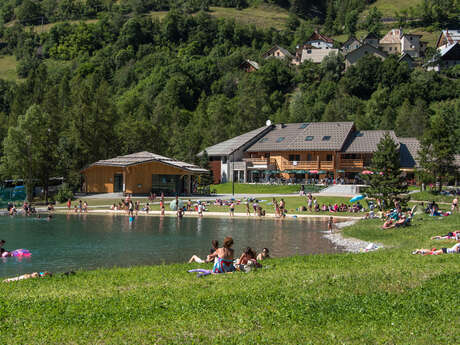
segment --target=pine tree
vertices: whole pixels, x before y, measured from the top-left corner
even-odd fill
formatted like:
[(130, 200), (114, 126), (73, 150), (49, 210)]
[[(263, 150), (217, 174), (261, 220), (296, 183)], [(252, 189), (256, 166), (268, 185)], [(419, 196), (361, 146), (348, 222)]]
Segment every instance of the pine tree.
[(457, 130), (455, 121), (451, 121), (456, 118), (454, 110), (448, 103), (439, 108), (435, 115), (430, 120), (430, 127), (425, 133), (422, 139), (420, 152), (418, 152), (420, 159), (420, 165), (425, 174), (428, 174), (438, 185), (441, 192), (443, 182), (455, 174), (454, 158), (457, 138), (455, 134)]
[(408, 191), (405, 177), (401, 174), (400, 165), (400, 158), (398, 146), (387, 132), (384, 136), (380, 141), (374, 154), (371, 163), (371, 168), (372, 174), (365, 177), (369, 185), (367, 192), (368, 196), (385, 200), (386, 207), (391, 207), (394, 200), (399, 199), (402, 204), (406, 204), (408, 198), (401, 195), (404, 194)]

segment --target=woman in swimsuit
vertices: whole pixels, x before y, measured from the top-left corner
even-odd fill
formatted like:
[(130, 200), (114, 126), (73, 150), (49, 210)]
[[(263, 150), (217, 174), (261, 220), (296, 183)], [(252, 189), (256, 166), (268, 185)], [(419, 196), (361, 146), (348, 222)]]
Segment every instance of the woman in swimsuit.
[(210, 261), (215, 258), (215, 262), (212, 271), (213, 274), (220, 273), (226, 273), (235, 271), (235, 268), (233, 264), (234, 250), (232, 249), (233, 241), (232, 237), (226, 237), (224, 240), (223, 247), (218, 249), (212, 254), (208, 256)]

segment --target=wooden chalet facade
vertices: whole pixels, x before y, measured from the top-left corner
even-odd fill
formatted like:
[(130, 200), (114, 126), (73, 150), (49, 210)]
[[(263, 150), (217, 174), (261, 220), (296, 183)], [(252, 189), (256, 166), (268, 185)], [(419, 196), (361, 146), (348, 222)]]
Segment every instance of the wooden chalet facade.
[[(254, 182), (266, 179), (267, 176), (277, 176), (286, 179), (294, 177), (298, 179), (319, 178), (330, 177), (352, 179), (370, 165), (373, 153), (377, 150), (377, 145), (386, 133), (388, 132), (394, 141), (400, 145), (401, 163), (407, 173), (413, 171), (417, 163), (415, 158), (417, 153), (419, 142), (414, 138), (398, 139), (393, 131), (358, 131), (352, 122), (320, 122), (316, 123), (297, 123), (270, 125), (242, 135), (210, 147), (205, 150), (216, 172), (214, 173), (215, 182), (219, 182), (217, 169), (225, 164), (226, 170), (230, 166), (231, 170), (226, 173), (226, 178), (221, 174), (220, 183), (233, 180), (243, 182)], [(240, 148), (238, 154), (232, 148), (237, 146)]]
[(190, 194), (193, 190), (193, 186), (197, 176), (208, 173), (208, 171), (197, 166), (148, 152), (140, 152), (133, 154), (122, 156), (107, 160), (103, 160), (93, 163), (81, 172), (84, 178), (85, 192), (90, 193), (109, 193), (120, 192), (132, 194), (147, 194), (151, 192), (170, 194)]

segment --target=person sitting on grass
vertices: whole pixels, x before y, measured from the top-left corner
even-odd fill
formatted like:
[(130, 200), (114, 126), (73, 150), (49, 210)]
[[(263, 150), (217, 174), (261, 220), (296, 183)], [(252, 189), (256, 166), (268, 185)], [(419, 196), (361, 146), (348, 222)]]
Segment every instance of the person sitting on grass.
[(16, 281), (33, 278), (46, 277), (46, 276), (50, 277), (53, 275), (49, 272), (45, 271), (46, 272), (34, 272), (30, 274), (26, 274), (19, 276), (3, 280), (3, 282), (11, 282)]
[(235, 268), (233, 264), (234, 251), (231, 247), (233, 246), (233, 241), (232, 237), (227, 236), (224, 240), (223, 247), (217, 249), (214, 253), (209, 255), (209, 260), (215, 260), (215, 262), (212, 271), (213, 274), (226, 273), (234, 272)]
[(256, 259), (258, 260), (256, 261), (262, 261), (266, 259), (270, 258), (269, 251), (269, 249), (267, 248), (263, 248), (262, 252), (258, 254)]
[(237, 265), (244, 265), (248, 263), (248, 261), (252, 260), (256, 260), (256, 255), (254, 251), (253, 251), (251, 247), (247, 247), (240, 257), (236, 262)]
[(393, 228), (395, 227), (395, 223), (394, 225), (393, 222), (391, 218), (388, 218), (382, 226), (382, 229), (388, 229)]
[(212, 247), (210, 250), (210, 255), (208, 255), (205, 260), (204, 260), (200, 258), (196, 255), (193, 255), (188, 262), (189, 263), (195, 262), (198, 263), (204, 263), (213, 261), (209, 259), (209, 258), (211, 254), (215, 253), (218, 248), (218, 244), (219, 244), (217, 240), (212, 240)]

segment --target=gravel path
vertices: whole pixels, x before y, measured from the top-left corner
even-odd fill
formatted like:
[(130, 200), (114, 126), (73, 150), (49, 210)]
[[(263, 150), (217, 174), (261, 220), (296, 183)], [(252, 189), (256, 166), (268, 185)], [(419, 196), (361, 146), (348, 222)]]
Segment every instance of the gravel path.
[[(330, 240), (333, 244), (337, 246), (344, 247), (345, 251), (354, 253), (358, 253), (362, 252), (372, 244), (376, 245), (379, 248), (371, 249), (374, 250), (383, 248), (383, 245), (379, 243), (374, 243), (361, 240), (354, 238), (349, 237), (347, 238), (343, 237), (341, 231), (337, 231), (332, 234), (328, 232), (324, 234), (324, 237)], [(345, 227), (355, 224), (359, 220), (353, 220), (342, 222), (335, 224), (338, 229), (340, 230)]]

